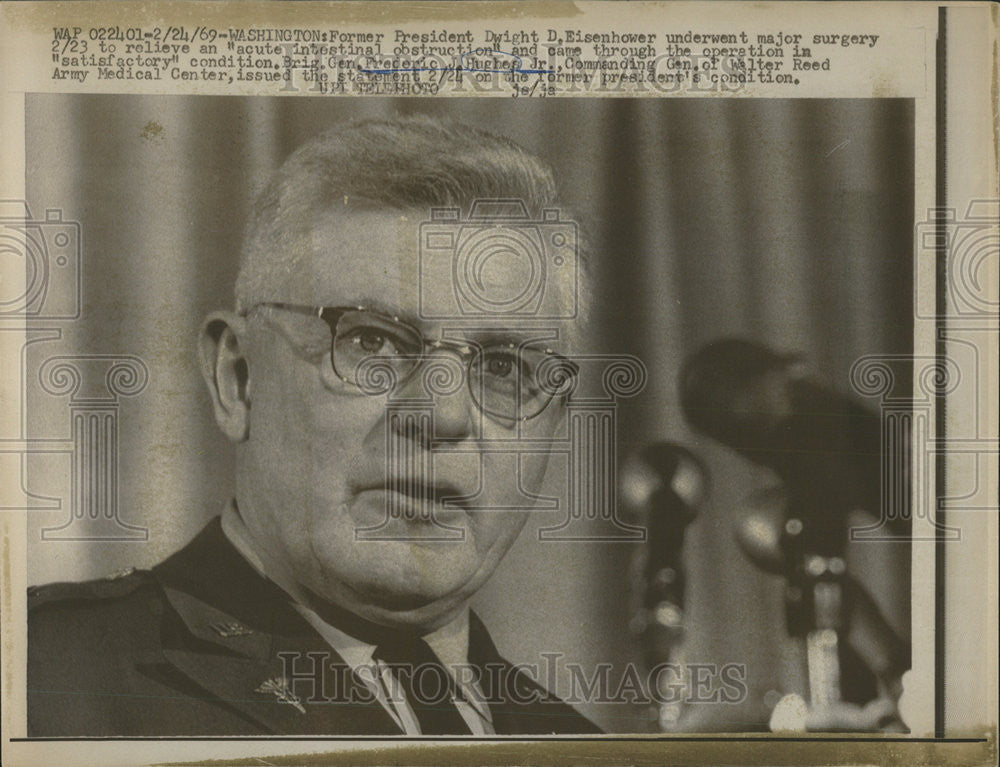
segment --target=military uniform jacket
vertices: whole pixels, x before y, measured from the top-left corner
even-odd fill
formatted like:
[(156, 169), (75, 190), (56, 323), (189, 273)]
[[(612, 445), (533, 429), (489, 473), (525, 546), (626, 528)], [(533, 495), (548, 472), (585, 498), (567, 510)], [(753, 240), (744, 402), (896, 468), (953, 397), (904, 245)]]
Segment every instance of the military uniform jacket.
[[(52, 584), (29, 589), (27, 694), (28, 736), (123, 736), (346, 735), (387, 736), (404, 734), (340, 657), (296, 611), (283, 591), (257, 573), (227, 540), (217, 517), (187, 546), (152, 569), (92, 582)], [(501, 658), (481, 621), (472, 613), (469, 632), (469, 660), (484, 673), (479, 684), (486, 694), (496, 734), (599, 733), (591, 722)]]

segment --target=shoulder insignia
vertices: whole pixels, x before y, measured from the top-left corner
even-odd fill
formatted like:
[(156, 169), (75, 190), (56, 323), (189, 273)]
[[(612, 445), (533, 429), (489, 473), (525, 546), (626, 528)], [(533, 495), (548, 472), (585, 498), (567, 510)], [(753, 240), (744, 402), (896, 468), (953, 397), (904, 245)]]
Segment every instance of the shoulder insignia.
[(108, 581), (117, 580), (132, 575), (136, 572), (136, 567), (129, 567), (121, 568), (105, 576), (104, 580)]
[(85, 602), (126, 596), (149, 582), (149, 571), (126, 568), (99, 579), (81, 582), (57, 582), (28, 587), (28, 610), (48, 604), (64, 601)]

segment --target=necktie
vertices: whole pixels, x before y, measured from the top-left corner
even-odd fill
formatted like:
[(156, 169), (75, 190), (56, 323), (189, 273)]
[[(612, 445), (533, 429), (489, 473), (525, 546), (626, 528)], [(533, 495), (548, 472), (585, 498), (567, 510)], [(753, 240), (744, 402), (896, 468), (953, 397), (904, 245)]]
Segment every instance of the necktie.
[(417, 636), (396, 638), (379, 643), (372, 657), (387, 664), (400, 685), (424, 735), (471, 734), (471, 730), (460, 714), (454, 702), (456, 691), (453, 678), (425, 641)]

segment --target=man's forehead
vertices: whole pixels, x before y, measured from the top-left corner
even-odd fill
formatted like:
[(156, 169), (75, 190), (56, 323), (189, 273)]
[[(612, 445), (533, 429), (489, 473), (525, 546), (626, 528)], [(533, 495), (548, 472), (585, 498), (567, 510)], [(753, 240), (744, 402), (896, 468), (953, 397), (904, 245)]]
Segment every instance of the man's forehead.
[(273, 260), (268, 272), (273, 280), (270, 299), (320, 306), (345, 305), (361, 305), (364, 299), (374, 297), (403, 311), (409, 310), (417, 296), (415, 282), (418, 268), (417, 233), (419, 226), (414, 212), (363, 209), (348, 204), (342, 211), (337, 205), (294, 220), (285, 220), (281, 249), (263, 256)]
[[(488, 254), (483, 260), (483, 268), (471, 275), (462, 271), (460, 248), (467, 233), (454, 229), (453, 247), (438, 247), (439, 238), (429, 242), (433, 247), (424, 248), (422, 239), (442, 234), (438, 225), (431, 222), (430, 211), (361, 208), (347, 200), (345, 204), (321, 211), (299, 232), (292, 256), (279, 272), (285, 275), (276, 300), (320, 306), (348, 306), (369, 308), (397, 318), (427, 333), (461, 334), (475, 329), (477, 337), (509, 335), (514, 338), (539, 338), (540, 327), (561, 338), (571, 334), (572, 318), (537, 320), (528, 313), (512, 314), (501, 305), (497, 311), (473, 307), (475, 311), (468, 312), (461, 302), (464, 294), (476, 293), (486, 296), (518, 296), (531, 286), (525, 282), (538, 255), (531, 252)], [(539, 286), (546, 299), (570, 298), (575, 285), (567, 283), (563, 275), (545, 271), (546, 263), (537, 263), (540, 275), (549, 281)], [(513, 264), (507, 269), (505, 258)]]

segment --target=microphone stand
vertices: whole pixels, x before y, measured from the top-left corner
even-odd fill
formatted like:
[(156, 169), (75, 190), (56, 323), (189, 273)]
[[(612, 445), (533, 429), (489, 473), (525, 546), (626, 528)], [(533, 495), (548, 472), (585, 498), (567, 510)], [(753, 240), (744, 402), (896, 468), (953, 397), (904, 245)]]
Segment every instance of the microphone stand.
[[(644, 526), (647, 532), (645, 545), (636, 548), (631, 564), (630, 590), (633, 600), (630, 628), (642, 647), (645, 665), (650, 669), (665, 663), (678, 673), (676, 681), (687, 687), (686, 671), (681, 660), (680, 649), (684, 639), (685, 579), (683, 565), (683, 546), (686, 528), (694, 520), (706, 490), (707, 474), (700, 460), (683, 447), (666, 442), (649, 445), (628, 459), (623, 467), (620, 486), (626, 512), (633, 521)], [(661, 731), (678, 731), (684, 710), (684, 700), (658, 690), (655, 717)]]
[[(741, 339), (722, 339), (703, 347), (686, 360), (680, 378), (680, 396), (686, 418), (696, 429), (734, 449), (757, 464), (770, 468), (782, 481), (789, 497), (778, 518), (775, 538), (783, 555), (776, 569), (786, 577), (785, 609), (788, 634), (805, 642), (809, 698), (814, 706), (869, 700), (877, 695), (877, 680), (846, 643), (847, 623), (854, 619), (856, 606), (864, 601), (863, 591), (856, 590), (846, 570), (847, 516), (854, 508), (879, 512), (882, 498), (881, 470), (887, 459), (879, 414), (809, 378), (800, 355), (779, 353), (759, 343)], [(905, 532), (908, 522), (890, 518), (888, 522)]]
[(787, 564), (785, 597), (786, 619), (789, 635), (805, 640), (809, 699), (812, 706), (826, 706), (842, 701), (841, 658), (844, 646), (844, 617), (847, 613), (846, 576), (846, 563), (841, 553), (817, 553), (808, 542), (813, 536), (806, 529), (807, 523), (794, 516), (786, 520), (782, 534), (782, 546)]

